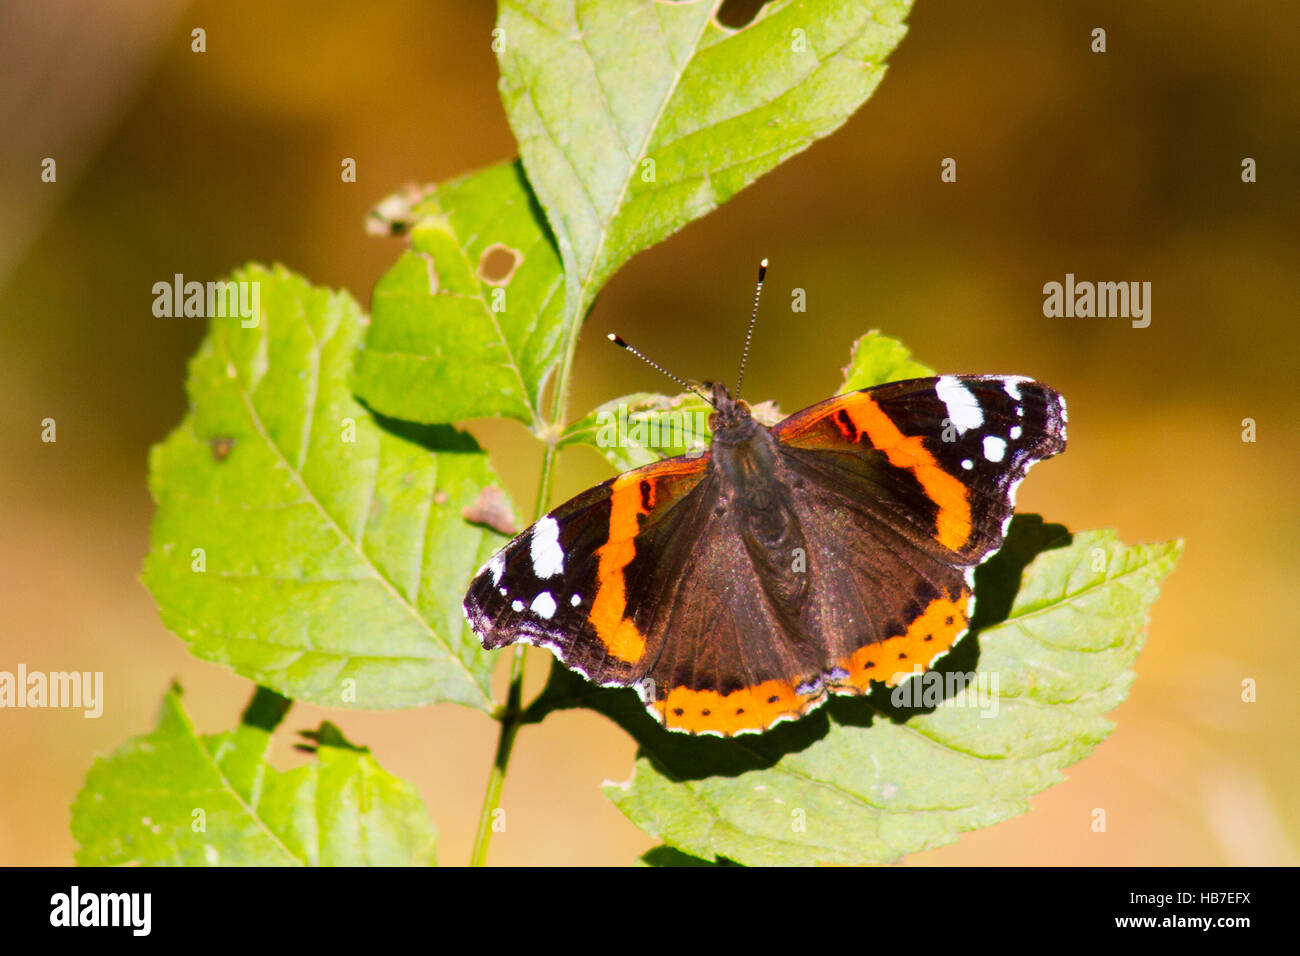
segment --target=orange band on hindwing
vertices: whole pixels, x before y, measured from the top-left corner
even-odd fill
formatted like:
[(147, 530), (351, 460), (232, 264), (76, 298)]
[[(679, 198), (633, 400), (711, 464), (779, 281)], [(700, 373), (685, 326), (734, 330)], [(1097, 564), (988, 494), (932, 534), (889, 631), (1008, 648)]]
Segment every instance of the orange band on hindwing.
[(615, 479), (611, 486), (610, 503), (609, 536), (605, 544), (598, 549), (597, 588), (588, 617), (598, 636), (610, 655), (628, 663), (638, 661), (645, 651), (645, 638), (632, 621), (624, 617), (627, 604), (625, 570), (637, 553), (634, 540), (640, 529), (639, 516), (646, 514), (653, 508), (656, 479), (643, 478), (632, 472)]
[[(939, 542), (954, 552), (960, 551), (968, 542), (972, 531), (972, 518), (968, 490), (960, 480), (941, 468), (931, 453), (926, 449), (922, 436), (904, 436), (874, 400), (865, 393), (854, 393), (843, 397), (839, 409), (846, 413), (858, 432), (866, 435), (873, 447), (885, 453), (891, 465), (911, 471), (921, 485), (925, 493), (937, 506), (936, 537)], [(833, 425), (848, 437), (843, 421), (836, 420)]]
[(834, 687), (850, 687), (866, 693), (872, 680), (884, 682), (889, 686), (895, 686), (902, 681), (894, 679), (900, 675), (910, 677), (917, 668), (928, 670), (935, 659), (950, 650), (968, 626), (967, 605), (971, 593), (964, 588), (954, 601), (944, 597), (934, 599), (908, 627), (904, 634), (892, 636), (884, 641), (866, 645), (837, 662), (838, 667), (848, 674), (835, 682)]
[(798, 716), (806, 712), (811, 702), (821, 696), (820, 690), (816, 695), (800, 695), (788, 680), (770, 680), (752, 687), (742, 688), (725, 695), (712, 690), (691, 690), (685, 687), (672, 688), (664, 699), (654, 702), (653, 706), (665, 727), (697, 733), (716, 733), (728, 736), (744, 731), (763, 730), (779, 720)]

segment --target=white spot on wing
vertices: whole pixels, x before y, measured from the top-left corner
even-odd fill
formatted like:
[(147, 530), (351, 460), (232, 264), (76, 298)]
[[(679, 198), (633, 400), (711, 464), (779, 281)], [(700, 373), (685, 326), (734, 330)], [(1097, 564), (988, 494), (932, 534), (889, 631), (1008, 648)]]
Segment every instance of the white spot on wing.
[(556, 603), (552, 595), (547, 591), (543, 591), (534, 599), (530, 607), (532, 611), (545, 619), (550, 619), (554, 614), (557, 607)]
[(949, 418), (960, 433), (981, 426), (984, 420), (983, 414), (976, 398), (956, 376), (947, 375), (940, 377), (936, 386), (936, 393), (946, 406)]
[(576, 607), (580, 605), (582, 599), (580, 595), (576, 593), (571, 596), (570, 601), (571, 606)]
[(1020, 438), (1022, 434), (1022, 430), (1021, 426), (1017, 425), (1011, 428), (1009, 434), (1011, 439), (1016, 440)]
[(1005, 392), (1013, 399), (1019, 402), (1022, 398), (1019, 388), (1019, 379), (1006, 378), (1003, 383)]
[(499, 553), (489, 561), (488, 566), (491, 572), (494, 586), (499, 586), (504, 572), (504, 560), (501, 554)]
[(966, 470), (972, 470), (974, 462), (970, 459), (964, 459), (961, 463), (961, 467)]
[(511, 608), (516, 612), (521, 612), (524, 607), (523, 601), (517, 599), (512, 602)]
[(983, 438), (983, 453), (985, 458), (992, 462), (999, 462), (1004, 458), (1007, 446), (1006, 441), (1000, 437), (990, 435)]
[(557, 522), (551, 517), (547, 516), (538, 521), (534, 527), (530, 542), (530, 552), (534, 574), (540, 579), (546, 579), (562, 574), (564, 555), (559, 542), (559, 530)]

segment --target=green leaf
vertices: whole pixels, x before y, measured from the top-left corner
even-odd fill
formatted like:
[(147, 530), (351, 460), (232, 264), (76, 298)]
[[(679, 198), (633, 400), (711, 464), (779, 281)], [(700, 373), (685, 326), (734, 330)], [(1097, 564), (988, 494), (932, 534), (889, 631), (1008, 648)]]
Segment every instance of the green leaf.
[(882, 335), (874, 330), (863, 335), (854, 343), (849, 363), (843, 370), (844, 380), (837, 394), (841, 394), (891, 382), (933, 376), (934, 370), (910, 357), (910, 351), (898, 341)]
[(76, 862), (85, 866), (150, 865), (229, 865), (236, 866), (309, 865), (435, 865), (437, 831), (414, 787), (384, 771), (369, 754), (355, 748), (319, 745), (313, 763), (281, 773), (266, 762), (272, 735), (252, 725), (242, 724), (234, 731), (198, 736), (183, 708), (178, 688), (165, 696), (157, 730), (130, 741), (109, 757), (96, 760), (72, 808), (72, 832), (79, 845)]
[(669, 733), (607, 701), (597, 705), (634, 731), (642, 747), (630, 781), (606, 787), (606, 793), (637, 826), (684, 853), (705, 859), (724, 858), (747, 864), (879, 863), (952, 842), (960, 832), (990, 825), (1028, 810), (1028, 797), (1063, 779), (1062, 769), (1088, 755), (1113, 727), (1104, 715), (1122, 701), (1134, 676), (1130, 670), (1143, 643), (1147, 612), (1181, 550), (1181, 542), (1126, 548), (1110, 530), (1065, 534), (1063, 529), (1017, 516), (1007, 546), (978, 571), (975, 629), (944, 662), (941, 675), (975, 671), (975, 683), (948, 695), (942, 706), (920, 698), (923, 688), (914, 678), (893, 695), (878, 687), (867, 699), (836, 699), (811, 717), (752, 739), (696, 740)]
[(190, 645), (192, 652), (294, 699), (330, 705), (386, 708), (449, 701), (491, 710), (491, 660), (463, 620), (460, 604), (466, 580), (505, 539), (461, 515), (495, 479), (484, 453), (471, 438), (450, 428), (380, 423), (349, 393), (346, 379), (364, 318), (348, 295), (316, 288), (281, 268), (250, 267), (234, 276), (260, 288), (260, 321), (245, 329), (238, 317), (215, 318), (189, 370), (190, 415), (150, 456), (150, 488), (158, 506), (143, 578), (158, 602), (164, 623)]
[(373, 293), (371, 323), (358, 359), (353, 386), (370, 407), (383, 414), (423, 423), (445, 423), (474, 417), (505, 416), (539, 428), (542, 390), (559, 360), (564, 309), (563, 275), (556, 251), (518, 163), (506, 163), (446, 183), (422, 198), (403, 222), (409, 222), (410, 247), (377, 284)]
[[(713, 408), (696, 394), (688, 392), (671, 397), (652, 393), (634, 393), (603, 404), (566, 428), (559, 441), (559, 446), (584, 445), (594, 448), (619, 471), (626, 471), (668, 457), (699, 453), (708, 449), (711, 438), (708, 420)], [(767, 402), (752, 407), (754, 417), (765, 424), (774, 424), (782, 415), (773, 403)]]
[(580, 316), (605, 280), (629, 257), (712, 210), (785, 159), (837, 128), (868, 98), (884, 74), (883, 61), (905, 34), (906, 0), (776, 2), (765, 6), (750, 25), (735, 31), (714, 20), (721, 1), (651, 2), (644, 0), (502, 0), (498, 24), (506, 40), (500, 55), (502, 97), (531, 183), (553, 229), (568, 276), (569, 314)]
[(652, 393), (634, 393), (603, 404), (566, 428), (559, 441), (559, 447), (581, 444), (594, 448), (620, 472), (651, 463), (665, 457), (701, 452), (708, 448), (710, 436), (707, 420), (712, 408), (702, 399), (690, 392), (671, 397)]

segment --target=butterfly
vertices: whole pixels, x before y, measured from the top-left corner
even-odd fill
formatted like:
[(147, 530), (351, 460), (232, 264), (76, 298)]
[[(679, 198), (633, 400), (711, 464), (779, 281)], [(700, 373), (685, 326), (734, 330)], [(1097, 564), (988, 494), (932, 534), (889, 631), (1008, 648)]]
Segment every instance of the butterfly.
[(711, 446), (703, 455), (670, 458), (628, 471), (567, 500), (513, 539), (487, 562), (471, 582), (463, 606), (467, 620), (486, 649), (522, 642), (550, 649), (563, 664), (599, 686), (634, 687), (651, 715), (671, 731), (725, 736), (762, 731), (810, 712), (833, 695), (863, 695), (878, 681), (890, 687), (935, 664), (967, 632), (973, 610), (975, 568), (1002, 546), (1013, 513), (1016, 489), (1032, 465), (1065, 449), (1067, 416), (1063, 398), (1047, 385), (1016, 375), (944, 375), (895, 382), (834, 396), (766, 427), (723, 384), (709, 384)]

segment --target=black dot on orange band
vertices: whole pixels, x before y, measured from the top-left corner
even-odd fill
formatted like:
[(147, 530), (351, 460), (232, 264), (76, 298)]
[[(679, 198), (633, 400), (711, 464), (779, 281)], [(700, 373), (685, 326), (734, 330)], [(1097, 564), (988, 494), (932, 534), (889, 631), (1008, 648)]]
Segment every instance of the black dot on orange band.
[(744, 707), (740, 707), (736, 709), (736, 715), (740, 715), (744, 713)]
[(679, 708), (674, 708), (673, 713), (677, 716), (683, 716), (684, 712), (683, 708), (677, 707)]
[(929, 634), (928, 634), (922, 639), (925, 641), (930, 641), (933, 639), (933, 635)]
[(907, 658), (905, 657), (907, 657), (906, 653), (899, 652), (898, 659), (902, 660)]
[(840, 431), (851, 440), (856, 440), (857, 434), (857, 428), (847, 410), (842, 408), (836, 415), (836, 419), (840, 426)]
[(872, 661), (867, 661), (864, 665), (864, 669), (874, 668), (876, 662)]
[(954, 621), (954, 617), (950, 615), (945, 619), (945, 625), (952, 625)]
[(768, 703), (776, 703), (779, 699), (778, 695), (773, 695), (768, 698)]
[(707, 708), (701, 710), (702, 716), (710, 716), (711, 710)]
[(641, 501), (641, 512), (649, 512), (651, 505), (651, 498), (652, 486), (650, 481), (642, 479), (639, 486)]

